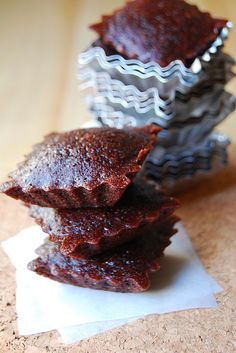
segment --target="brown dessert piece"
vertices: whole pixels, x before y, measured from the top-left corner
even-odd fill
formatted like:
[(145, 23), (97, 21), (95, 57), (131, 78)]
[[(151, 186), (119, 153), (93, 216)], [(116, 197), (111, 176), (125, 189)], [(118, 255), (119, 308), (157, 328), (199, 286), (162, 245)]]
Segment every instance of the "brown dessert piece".
[(211, 45), (227, 22), (226, 20), (213, 18), (209, 13), (201, 12), (196, 6), (189, 4), (182, 0), (137, 0), (127, 2), (123, 8), (116, 11), (111, 16), (102, 16), (102, 22), (89, 26), (98, 33), (103, 42), (114, 49), (123, 56), (132, 59), (139, 59), (141, 62), (146, 63), (153, 61), (164, 67), (177, 59), (182, 61), (186, 66), (190, 66), (193, 60), (207, 50)]
[(175, 232), (173, 226), (178, 219), (172, 216), (160, 225), (154, 229), (147, 235), (125, 245), (103, 253), (92, 258), (83, 259), (79, 258), (66, 256), (61, 253), (58, 245), (47, 240), (36, 252), (40, 256), (29, 263), (28, 268), (37, 273), (57, 281), (83, 287), (121, 292), (139, 292), (147, 290), (150, 285), (149, 273), (158, 271), (160, 267), (159, 260), (166, 246), (170, 244), (170, 238)]
[(42, 228), (45, 233), (49, 234), (49, 239), (60, 244), (60, 250), (64, 256), (74, 254), (78, 257), (88, 256), (102, 252), (107, 249), (115, 247), (133, 239), (140, 237), (149, 233), (163, 218), (172, 213), (179, 205), (178, 201), (171, 197), (165, 195), (161, 192), (157, 190), (154, 184), (148, 183), (141, 179), (136, 179), (128, 188), (116, 205), (112, 207), (63, 210), (44, 208), (37, 206), (31, 206), (30, 210), (31, 215)]
[(79, 129), (63, 133), (53, 133), (45, 137), (43, 142), (34, 146), (33, 150), (19, 166), (16, 170), (9, 175), (10, 179), (0, 187), (0, 191), (16, 199), (20, 199), (26, 203), (38, 205), (44, 207), (63, 208), (96, 207), (112, 206), (117, 202), (133, 178), (139, 171), (145, 158), (156, 142), (156, 135), (160, 129), (152, 124), (141, 128), (128, 128), (124, 129), (102, 128)]

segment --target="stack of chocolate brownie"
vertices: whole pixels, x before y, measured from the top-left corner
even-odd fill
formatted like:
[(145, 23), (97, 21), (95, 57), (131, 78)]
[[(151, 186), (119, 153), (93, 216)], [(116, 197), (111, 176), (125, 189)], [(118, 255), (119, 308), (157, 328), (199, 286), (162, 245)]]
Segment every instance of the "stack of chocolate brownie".
[(149, 125), (142, 128), (128, 128), (124, 129), (100, 128), (80, 129), (63, 133), (54, 133), (47, 136), (42, 143), (36, 145), (33, 150), (10, 176), (8, 181), (1, 186), (0, 191), (14, 198), (22, 200), (30, 210), (30, 214), (48, 235), (44, 243), (36, 251), (39, 257), (28, 264), (30, 270), (57, 281), (90, 288), (124, 292), (140, 292), (148, 289), (150, 285), (149, 274), (160, 269), (159, 261), (164, 250), (170, 243), (170, 238), (175, 232), (174, 225), (179, 219), (172, 214), (179, 205), (175, 199), (160, 192), (155, 185), (141, 178), (138, 174), (145, 159), (156, 143), (156, 136), (160, 129), (155, 126)]

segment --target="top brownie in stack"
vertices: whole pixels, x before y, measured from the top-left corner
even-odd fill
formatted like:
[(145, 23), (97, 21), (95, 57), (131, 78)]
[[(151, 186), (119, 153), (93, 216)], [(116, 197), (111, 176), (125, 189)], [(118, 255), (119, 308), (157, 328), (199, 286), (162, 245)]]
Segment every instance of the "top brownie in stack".
[(127, 2), (123, 8), (116, 11), (111, 15), (102, 17), (102, 22), (90, 26), (97, 32), (101, 40), (103, 48), (108, 47), (108, 52), (111, 53), (112, 49), (127, 59), (137, 59), (144, 63), (153, 61), (164, 67), (177, 59), (182, 61), (186, 66), (190, 66), (194, 59), (205, 52), (212, 44), (219, 34), (222, 28), (226, 25), (227, 21), (222, 19), (215, 19), (208, 13), (201, 12), (196, 6), (189, 4), (182, 0), (137, 0)]
[(112, 206), (119, 200), (123, 193), (134, 177), (139, 171), (146, 156), (154, 146), (159, 128), (154, 125), (150, 125), (140, 129), (130, 128), (120, 130), (108, 128), (100, 128), (80, 129), (63, 133), (53, 133), (47, 136), (42, 143), (35, 145), (34, 149), (10, 176), (10, 180), (5, 183), (0, 187), (0, 191), (16, 199), (20, 199), (26, 203), (38, 205), (43, 207), (64, 208), (97, 207)]

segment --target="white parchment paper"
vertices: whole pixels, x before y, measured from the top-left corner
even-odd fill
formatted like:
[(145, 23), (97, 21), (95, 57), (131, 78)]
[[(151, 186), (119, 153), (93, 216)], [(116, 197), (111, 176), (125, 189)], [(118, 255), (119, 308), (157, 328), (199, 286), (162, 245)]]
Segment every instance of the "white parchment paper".
[(149, 291), (142, 293), (115, 293), (82, 288), (59, 283), (39, 276), (27, 269), (27, 263), (36, 257), (34, 251), (43, 241), (46, 236), (42, 231), (40, 227), (36, 226), (25, 229), (1, 244), (16, 268), (16, 279), (17, 283), (16, 308), (18, 319), (18, 329), (20, 335), (28, 335), (58, 329), (65, 343), (71, 343), (94, 335), (124, 324), (137, 318), (156, 313), (158, 314), (187, 309), (217, 306), (214, 294), (222, 290), (215, 281), (208, 276), (203, 267), (182, 224), (178, 223), (178, 232), (172, 239), (172, 244), (166, 249), (165, 256), (161, 262), (161, 270), (152, 276), (152, 286)]

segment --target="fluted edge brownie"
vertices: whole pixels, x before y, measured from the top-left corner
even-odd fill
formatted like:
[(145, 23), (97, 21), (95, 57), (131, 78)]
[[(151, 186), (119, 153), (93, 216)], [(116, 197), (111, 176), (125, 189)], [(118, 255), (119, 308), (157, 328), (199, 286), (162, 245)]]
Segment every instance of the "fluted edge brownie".
[(145, 158), (156, 142), (156, 136), (160, 129), (152, 124), (141, 128), (128, 128), (124, 129), (102, 128), (79, 129), (62, 133), (53, 133), (45, 137), (44, 141), (34, 146), (33, 150), (23, 162), (19, 164), (17, 169), (9, 175), (9, 180), (0, 186), (0, 191), (15, 199), (19, 199), (26, 203), (38, 205), (44, 207), (65, 208), (101, 207), (114, 205), (119, 199), (136, 174), (138, 173)]
[(172, 216), (156, 228), (146, 236), (117, 248), (91, 258), (84, 259), (66, 256), (61, 253), (57, 244), (53, 243), (48, 240), (35, 252), (40, 256), (29, 263), (28, 268), (33, 271), (39, 274), (57, 281), (83, 287), (120, 292), (141, 292), (147, 290), (150, 286), (150, 273), (158, 271), (160, 267), (159, 261), (165, 248), (170, 244), (170, 237), (177, 231), (172, 227), (178, 220), (176, 216)]
[(144, 63), (153, 61), (164, 67), (176, 60), (181, 60), (186, 66), (190, 66), (194, 59), (206, 51), (216, 39), (222, 29), (227, 24), (227, 20), (214, 18), (208, 13), (200, 11), (197, 7), (182, 0), (137, 0), (133, 1), (128, 1), (124, 7), (115, 11), (112, 15), (102, 16), (102, 22), (91, 25), (90, 28), (96, 31), (103, 42), (111, 48), (115, 49), (119, 54), (129, 59), (137, 59)]
[(146, 234), (167, 215), (170, 215), (179, 206), (179, 202), (175, 199), (164, 194), (158, 190), (154, 184), (149, 183), (142, 179), (136, 178), (123, 195), (117, 204), (112, 207), (62, 210), (32, 206), (30, 208), (30, 214), (42, 228), (45, 233), (49, 234), (49, 240), (60, 244), (60, 250), (64, 256), (75, 254), (76, 257), (90, 256), (96, 254), (117, 246)]

